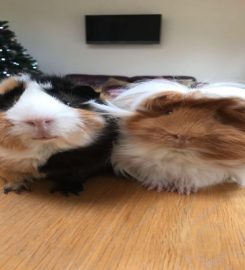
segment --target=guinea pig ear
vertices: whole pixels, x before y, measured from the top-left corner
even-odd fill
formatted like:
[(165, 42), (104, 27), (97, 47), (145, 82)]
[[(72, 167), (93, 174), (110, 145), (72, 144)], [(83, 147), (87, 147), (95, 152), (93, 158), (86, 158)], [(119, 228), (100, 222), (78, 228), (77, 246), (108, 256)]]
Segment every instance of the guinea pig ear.
[(12, 76), (8, 78), (1, 81), (0, 84), (0, 95), (3, 95), (21, 86), (22, 84), (23, 86), (23, 82), (19, 80), (14, 76)]
[(245, 101), (244, 101), (240, 99), (226, 99), (227, 101), (229, 100), (229, 102), (225, 105), (218, 109), (216, 113), (216, 117), (219, 121), (220, 122), (226, 125), (230, 125), (235, 127), (243, 131), (245, 131)]
[(76, 86), (72, 88), (72, 93), (75, 95), (80, 97), (85, 100), (90, 100), (99, 98), (100, 94), (101, 93), (97, 93), (92, 87), (88, 86)]
[(141, 103), (138, 108), (137, 111), (139, 111), (149, 113), (162, 113), (162, 112), (171, 110), (173, 108), (178, 106), (183, 103), (184, 99), (183, 94), (177, 93), (170, 91), (169, 92), (165, 92), (164, 95), (162, 94), (159, 96), (149, 98)]

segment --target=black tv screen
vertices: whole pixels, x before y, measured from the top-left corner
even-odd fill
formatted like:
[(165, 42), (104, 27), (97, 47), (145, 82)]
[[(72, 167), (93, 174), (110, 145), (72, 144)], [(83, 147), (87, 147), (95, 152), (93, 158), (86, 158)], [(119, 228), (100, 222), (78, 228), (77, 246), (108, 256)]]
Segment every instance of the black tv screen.
[(160, 43), (161, 14), (152, 14), (150, 15), (89, 15), (85, 16), (86, 30), (86, 42), (89, 44), (155, 44)]

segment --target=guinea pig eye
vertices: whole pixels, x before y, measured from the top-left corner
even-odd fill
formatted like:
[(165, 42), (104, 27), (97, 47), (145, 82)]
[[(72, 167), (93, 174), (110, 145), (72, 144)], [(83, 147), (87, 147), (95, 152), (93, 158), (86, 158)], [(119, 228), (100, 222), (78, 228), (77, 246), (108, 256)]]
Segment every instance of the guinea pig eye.
[(18, 102), (17, 101), (19, 100), (19, 97), (15, 97), (14, 102), (14, 104)]
[(213, 115), (215, 116), (213, 116), (215, 120), (220, 121), (218, 122), (223, 122), (223, 117), (217, 113), (215, 114)]
[(72, 105), (71, 104), (69, 101), (65, 101), (64, 104), (68, 106)]
[(169, 115), (173, 113), (173, 110), (167, 110), (162, 114), (167, 115)]

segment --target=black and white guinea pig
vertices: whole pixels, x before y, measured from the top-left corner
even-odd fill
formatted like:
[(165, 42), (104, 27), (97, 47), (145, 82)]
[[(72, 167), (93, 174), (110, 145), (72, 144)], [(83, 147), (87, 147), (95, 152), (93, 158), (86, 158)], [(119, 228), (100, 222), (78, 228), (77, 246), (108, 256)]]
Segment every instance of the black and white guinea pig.
[(245, 87), (241, 85), (232, 85), (228, 86), (224, 84), (210, 85), (197, 89), (190, 89), (182, 85), (162, 80), (154, 80), (135, 85), (128, 89), (106, 105), (94, 103), (94, 106), (110, 114), (119, 118), (119, 137), (113, 149), (111, 161), (115, 171), (136, 179), (150, 189), (176, 191), (182, 194), (188, 194), (202, 188), (228, 181), (234, 181), (245, 187)]
[(82, 182), (90, 176), (105, 168), (109, 159), (114, 135), (114, 125), (110, 120), (90, 109), (86, 103), (92, 99), (97, 99), (99, 94), (88, 86), (76, 86), (65, 78), (54, 76), (32, 76), (24, 74), (19, 76), (12, 76), (0, 82), (0, 178), (5, 182), (4, 189), (5, 194), (11, 191), (21, 192), (21, 190), (30, 188), (30, 184), (33, 179), (47, 177), (56, 182), (55, 190), (67, 193), (72, 192), (76, 193), (82, 190)]

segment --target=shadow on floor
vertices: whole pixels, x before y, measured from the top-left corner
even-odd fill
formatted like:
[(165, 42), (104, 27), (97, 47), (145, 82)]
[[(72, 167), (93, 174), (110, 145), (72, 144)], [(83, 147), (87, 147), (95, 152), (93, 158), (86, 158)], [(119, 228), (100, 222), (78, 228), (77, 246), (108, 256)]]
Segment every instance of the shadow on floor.
[[(112, 174), (104, 174), (98, 177), (90, 179), (85, 183), (83, 192), (79, 196), (71, 195), (67, 196), (57, 193), (51, 194), (49, 191), (52, 183), (48, 181), (39, 181), (33, 184), (32, 192), (25, 194), (21, 194), (18, 196), (29, 196), (33, 199), (51, 200), (53, 202), (71, 204), (78, 203), (87, 204), (91, 204), (113, 205), (113, 203), (121, 201), (126, 201), (135, 196), (150, 198), (154, 197), (157, 200), (162, 200), (165, 198), (174, 197), (178, 200), (188, 201), (192, 199), (205, 197), (207, 200), (215, 198), (228, 198), (240, 188), (238, 185), (229, 183), (220, 185), (202, 190), (188, 196), (175, 193), (150, 191), (147, 190), (137, 182), (113, 176)], [(10, 195), (17, 196), (14, 193)]]

